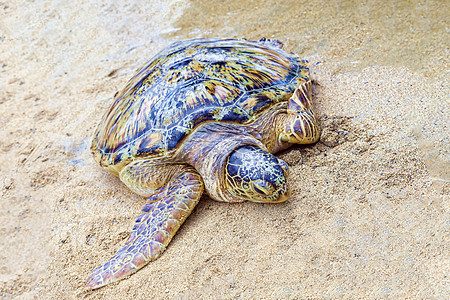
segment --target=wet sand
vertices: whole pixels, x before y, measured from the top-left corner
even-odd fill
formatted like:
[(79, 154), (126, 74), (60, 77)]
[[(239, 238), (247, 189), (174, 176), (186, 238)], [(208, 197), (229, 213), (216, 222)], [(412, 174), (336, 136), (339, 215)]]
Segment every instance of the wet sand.
[[(449, 84), (448, 3), (444, 1), (399, 1), (395, 4), (371, 1), (357, 6), (354, 1), (312, 2), (305, 6), (296, 1), (251, 1), (244, 7), (240, 1), (179, 1), (120, 4), (99, 1), (0, 3), (0, 136), (0, 298), (9, 299), (105, 299), (192, 299), (416, 298), (448, 299), (449, 249)], [(285, 48), (310, 60), (314, 87), (314, 99), (323, 129), (321, 141), (313, 146), (298, 146), (279, 154), (291, 167), (292, 197), (285, 203), (273, 205), (249, 203), (235, 204), (219, 203), (204, 197), (161, 257), (127, 279), (94, 291), (85, 290), (84, 282), (91, 271), (112, 256), (124, 243), (145, 201), (95, 164), (88, 151), (93, 132), (116, 92), (122, 88), (135, 71), (161, 49), (179, 38), (216, 37), (276, 38), (284, 42)]]

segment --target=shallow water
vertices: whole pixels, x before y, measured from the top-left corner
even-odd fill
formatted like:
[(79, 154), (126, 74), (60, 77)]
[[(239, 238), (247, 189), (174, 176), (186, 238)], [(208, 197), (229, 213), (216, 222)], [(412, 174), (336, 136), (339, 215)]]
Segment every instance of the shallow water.
[(275, 0), (243, 2), (239, 0), (225, 1), (195, 0), (190, 2), (189, 6), (174, 25), (177, 30), (166, 36), (171, 39), (195, 37), (244, 37), (250, 39), (258, 39), (262, 37), (275, 38), (283, 41), (290, 50), (304, 57), (320, 56), (327, 60), (332, 60), (338, 71), (349, 71), (360, 70), (365, 67), (374, 65), (385, 66), (404, 66), (432, 78), (448, 78), (449, 36), (449, 24), (450, 6), (448, 1), (353, 1), (349, 0), (335, 1), (279, 1)]
[[(0, 124), (4, 130), (0, 130), (0, 298), (109, 298), (138, 299), (144, 297), (175, 299), (241, 298), (245, 299), (316, 298), (448, 298), (448, 226), (450, 165), (449, 132), (449, 1), (200, 1), (172, 0), (132, 1), (83, 0), (26, 1), (18, 0), (0, 4)], [(205, 196), (162, 257), (128, 279), (94, 292), (84, 290), (84, 281), (90, 272), (122, 246), (146, 200), (128, 190), (93, 161), (88, 149), (94, 130), (115, 94), (139, 68), (170, 42), (193, 37), (275, 38), (283, 42), (286, 49), (310, 60), (314, 87), (314, 101), (323, 126), (321, 141), (315, 145), (295, 148), (280, 155), (291, 166), (292, 198), (280, 205), (235, 204), (217, 203)]]

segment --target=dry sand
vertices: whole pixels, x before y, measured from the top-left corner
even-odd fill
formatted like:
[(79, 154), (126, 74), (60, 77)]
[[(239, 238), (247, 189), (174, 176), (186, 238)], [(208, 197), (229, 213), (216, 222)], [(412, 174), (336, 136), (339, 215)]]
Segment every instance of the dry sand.
[[(449, 67), (448, 1), (368, 1), (362, 6), (353, 1), (311, 2), (305, 6), (296, 1), (251, 1), (243, 7), (241, 1), (173, 1), (111, 3), (107, 1), (49, 1), (0, 3), (0, 237), (0, 299), (145, 299), (194, 299), (414, 298), (449, 299), (449, 226), (449, 127), (450, 121), (448, 73)], [(123, 245), (145, 200), (129, 191), (115, 178), (97, 167), (88, 150), (92, 133), (116, 91), (122, 88), (135, 71), (160, 49), (175, 40), (195, 36), (245, 37), (252, 39), (275, 37), (285, 42), (285, 47), (311, 60), (316, 105), (323, 126), (322, 140), (315, 145), (293, 148), (279, 155), (291, 166), (292, 198), (278, 205), (219, 203), (204, 197), (176, 236), (162, 257), (127, 279), (94, 291), (85, 290), (84, 282), (90, 271), (109, 258)]]

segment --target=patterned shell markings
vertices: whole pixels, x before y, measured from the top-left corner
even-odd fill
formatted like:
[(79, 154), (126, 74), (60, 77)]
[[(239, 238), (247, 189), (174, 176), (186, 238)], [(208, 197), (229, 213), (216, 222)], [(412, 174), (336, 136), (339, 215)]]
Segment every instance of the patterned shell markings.
[(240, 40), (197, 39), (173, 44), (165, 51), (161, 53), (135, 75), (117, 98), (97, 130), (91, 150), (100, 152), (103, 159), (102, 165), (115, 165), (126, 157), (146, 156), (158, 154), (166, 154), (173, 149), (201, 122), (212, 120), (245, 124), (253, 121), (262, 110), (290, 95), (299, 84), (309, 79), (306, 63), (276, 47), (263, 43)]

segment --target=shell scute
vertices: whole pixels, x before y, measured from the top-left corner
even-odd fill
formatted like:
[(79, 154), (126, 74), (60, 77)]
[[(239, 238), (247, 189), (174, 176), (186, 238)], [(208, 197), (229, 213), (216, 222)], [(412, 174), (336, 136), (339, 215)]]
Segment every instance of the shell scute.
[(197, 61), (191, 59), (187, 59), (172, 65), (167, 71), (167, 82), (170, 84), (174, 84), (181, 81), (186, 81), (192, 79), (198, 78), (202, 76), (205, 66)]
[(281, 43), (266, 40), (259, 42), (250, 42), (242, 40), (198, 39), (174, 43), (158, 55), (132, 78), (123, 91), (119, 93), (97, 130), (91, 148), (97, 160), (102, 161), (102, 166), (125, 164), (124, 160), (131, 160), (136, 156), (169, 155), (196, 126), (206, 121), (216, 121), (246, 124), (257, 118), (259, 113), (277, 102), (285, 101), (300, 84), (309, 80), (309, 70), (306, 62), (293, 55), (287, 53), (281, 49)]

